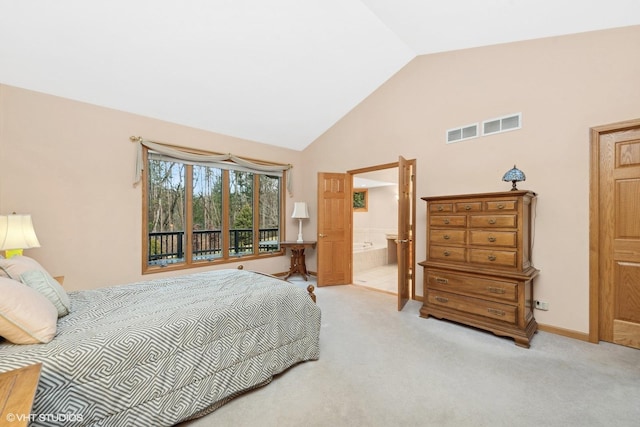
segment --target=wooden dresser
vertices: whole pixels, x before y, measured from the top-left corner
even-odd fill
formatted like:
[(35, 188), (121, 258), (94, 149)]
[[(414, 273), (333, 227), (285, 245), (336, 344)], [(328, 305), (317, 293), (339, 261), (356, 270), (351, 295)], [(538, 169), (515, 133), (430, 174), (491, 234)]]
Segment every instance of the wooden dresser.
[(517, 345), (528, 348), (531, 338), (538, 328), (533, 313), (533, 281), (538, 272), (531, 264), (531, 247), (532, 243), (531, 208), (536, 195), (529, 191), (511, 191), (507, 192), (432, 197), (423, 197), (427, 204), (427, 259), (419, 263), (424, 269), (424, 297), (420, 315), (426, 318), (430, 316), (444, 318), (490, 331), (497, 335), (512, 337)]

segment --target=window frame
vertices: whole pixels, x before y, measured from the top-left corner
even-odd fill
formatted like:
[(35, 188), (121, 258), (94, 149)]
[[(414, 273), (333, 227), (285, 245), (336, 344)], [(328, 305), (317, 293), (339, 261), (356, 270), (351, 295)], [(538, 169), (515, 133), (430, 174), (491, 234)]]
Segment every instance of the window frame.
[[(254, 221), (252, 230), (253, 244), (253, 254), (230, 255), (230, 224), (228, 210), (230, 198), (229, 183), (229, 169), (222, 169), (223, 188), (222, 201), (224, 213), (222, 217), (222, 257), (218, 258), (199, 260), (193, 260), (193, 233), (185, 230), (193, 230), (193, 165), (180, 159), (171, 160), (185, 165), (185, 224), (184, 261), (160, 265), (149, 265), (149, 234), (148, 230), (149, 190), (149, 151), (154, 151), (142, 145), (142, 162), (143, 166), (141, 179), (142, 187), (142, 261), (142, 274), (149, 274), (161, 272), (190, 269), (232, 263), (241, 260), (252, 260), (261, 259), (284, 255), (284, 249), (279, 245), (276, 251), (260, 253), (259, 245), (260, 191), (260, 175), (270, 175), (270, 172), (253, 171), (253, 204), (252, 208)], [(279, 201), (279, 243), (285, 241), (286, 207), (286, 200), (287, 176), (284, 172), (280, 178)], [(218, 155), (219, 153), (181, 147), (181, 150), (197, 154)], [(266, 165), (281, 165), (277, 163), (241, 157), (245, 160)]]

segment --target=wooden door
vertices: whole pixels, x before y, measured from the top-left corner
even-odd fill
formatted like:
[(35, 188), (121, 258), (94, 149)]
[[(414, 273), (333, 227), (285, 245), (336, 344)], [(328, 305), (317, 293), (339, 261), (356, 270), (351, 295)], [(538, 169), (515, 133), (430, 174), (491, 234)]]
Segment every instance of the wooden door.
[(397, 242), (398, 278), (398, 311), (402, 310), (406, 303), (410, 298), (410, 286), (412, 273), (411, 258), (410, 254), (411, 240), (410, 232), (411, 228), (410, 208), (411, 204), (411, 166), (407, 160), (400, 156), (399, 161), (398, 194), (399, 198), (398, 203), (398, 221)]
[(640, 349), (640, 121), (634, 127), (628, 128), (628, 123), (621, 129), (599, 134), (599, 207), (599, 298), (599, 339)]
[(339, 173), (322, 173), (318, 173), (318, 249), (317, 282), (318, 286), (350, 284), (351, 275), (351, 181), (347, 174)]

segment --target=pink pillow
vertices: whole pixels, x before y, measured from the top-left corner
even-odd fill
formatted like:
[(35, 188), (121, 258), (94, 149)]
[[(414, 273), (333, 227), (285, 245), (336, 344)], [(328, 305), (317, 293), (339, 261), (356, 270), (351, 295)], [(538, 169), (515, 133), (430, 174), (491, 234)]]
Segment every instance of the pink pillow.
[(30, 270), (34, 270), (47, 271), (35, 260), (25, 256), (18, 255), (7, 259), (0, 259), (0, 270), (4, 271), (6, 277), (16, 280), (20, 280), (20, 276), (24, 273)]
[(58, 313), (56, 307), (45, 297), (33, 289), (17, 281), (5, 278), (0, 278), (0, 318), (0, 335), (15, 344), (30, 344), (47, 343), (51, 341), (56, 333)]

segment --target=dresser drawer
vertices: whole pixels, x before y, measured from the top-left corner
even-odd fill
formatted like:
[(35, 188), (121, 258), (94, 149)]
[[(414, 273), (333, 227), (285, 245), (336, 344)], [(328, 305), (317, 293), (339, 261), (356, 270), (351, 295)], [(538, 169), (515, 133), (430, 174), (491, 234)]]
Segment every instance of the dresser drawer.
[(482, 211), (482, 202), (460, 202), (455, 204), (457, 213), (458, 212), (477, 212)]
[(431, 245), (429, 249), (429, 257), (434, 260), (439, 260), (457, 262), (466, 262), (466, 249), (461, 247), (449, 247), (445, 246)]
[(470, 238), (469, 243), (472, 245), (492, 246), (517, 247), (517, 233), (514, 231), (486, 231), (472, 230), (470, 233)]
[(517, 251), (502, 251), (478, 249), (470, 249), (470, 261), (471, 263), (488, 265), (502, 267), (517, 267)]
[(429, 290), (427, 297), (428, 303), (436, 306), (449, 308), (458, 311), (481, 316), (488, 318), (502, 321), (511, 324), (516, 324), (518, 306), (507, 305), (446, 292)]
[(427, 271), (426, 281), (428, 289), (434, 289), (472, 296), (502, 300), (510, 302), (517, 302), (517, 283), (513, 282), (499, 281), (470, 276), (454, 274), (448, 272), (432, 271)]
[(489, 228), (493, 227), (500, 228), (509, 228), (516, 227), (517, 223), (517, 215), (470, 215), (470, 227), (479, 228)]
[(485, 211), (507, 211), (516, 210), (517, 206), (517, 200), (501, 200), (499, 201), (489, 201), (485, 202)]
[(467, 222), (467, 217), (464, 215), (447, 215), (449, 216), (432, 215), (430, 217), (429, 226), (454, 227), (462, 227), (466, 226)]
[(464, 230), (433, 229), (429, 231), (430, 237), (430, 241), (434, 243), (447, 244), (466, 244), (466, 231)]
[(453, 212), (453, 203), (433, 203), (429, 205), (429, 212), (434, 213), (440, 213)]

